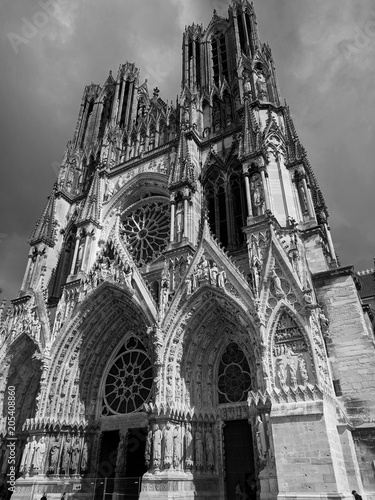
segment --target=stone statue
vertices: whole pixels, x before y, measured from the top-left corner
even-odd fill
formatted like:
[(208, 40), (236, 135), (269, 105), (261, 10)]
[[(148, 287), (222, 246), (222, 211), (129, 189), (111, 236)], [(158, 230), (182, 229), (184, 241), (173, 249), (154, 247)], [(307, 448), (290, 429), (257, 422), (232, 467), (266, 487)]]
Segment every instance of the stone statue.
[(269, 445), (269, 456), (270, 460), (273, 460), (275, 457), (275, 453), (273, 441), (272, 429), (272, 425), (270, 419), (269, 414), (266, 414), (265, 417), (266, 419), (267, 433)]
[(69, 435), (68, 435), (63, 445), (62, 453), (62, 457), (61, 470), (64, 471), (65, 475), (68, 475), (69, 473), (70, 462), (72, 450), (71, 439)]
[(145, 463), (148, 470), (149, 468), (151, 463), (152, 451), (152, 437), (153, 435), (151, 425), (149, 425), (146, 439), (145, 454)]
[(319, 319), (322, 332), (324, 337), (329, 337), (329, 325), (330, 323), (326, 316), (325, 317), (324, 313), (320, 312), (319, 315)]
[(172, 465), (173, 461), (173, 430), (172, 430), (170, 422), (168, 421), (165, 426), (163, 430), (164, 454), (164, 467), (169, 469)]
[(266, 457), (267, 453), (266, 436), (263, 422), (260, 416), (258, 415), (256, 419), (256, 440), (259, 456), (261, 461), (264, 461)]
[(36, 445), (36, 439), (34, 435), (32, 438), (28, 437), (27, 440), (22, 457), (21, 462), (20, 470), (25, 473), (28, 474), (33, 463), (33, 461)]
[(49, 470), (52, 472), (57, 473), (58, 460), (59, 456), (60, 446), (60, 441), (58, 436), (55, 436), (53, 441), (52, 442), (49, 454)]
[(164, 317), (167, 307), (169, 299), (169, 289), (170, 283), (169, 276), (166, 275), (162, 280), (161, 286), (160, 297), (160, 313), (161, 317)]
[(81, 472), (87, 471), (88, 467), (89, 453), (89, 446), (87, 441), (84, 441), (82, 449), (81, 466), (80, 468)]
[(307, 215), (308, 213), (308, 207), (307, 196), (303, 182), (299, 182), (298, 187), (298, 191), (300, 195), (300, 200), (302, 212), (303, 215)]
[(109, 180), (107, 177), (105, 183), (106, 184), (106, 188), (105, 201), (107, 201), (111, 198), (114, 193), (114, 182)]
[(285, 296), (285, 293), (281, 285), (281, 281), (275, 270), (275, 268), (272, 272), (272, 279), (274, 290), (276, 297), (280, 298)]
[(290, 388), (291, 386), (294, 390), (297, 386), (297, 379), (296, 368), (295, 366), (292, 362), (288, 364), (289, 368), (290, 382)]
[(42, 473), (43, 472), (43, 468), (46, 451), (46, 445), (44, 436), (42, 436), (37, 444), (36, 443), (33, 462), (34, 469), (38, 471), (38, 473)]
[(128, 260), (125, 261), (123, 272), (124, 272), (124, 274), (125, 284), (130, 288), (132, 288), (132, 281), (134, 272), (133, 268), (130, 264)]
[(299, 367), (299, 371), (302, 381), (302, 385), (304, 385), (305, 386), (308, 382), (308, 373), (306, 367), (306, 363), (303, 357), (302, 356), (299, 360), (298, 367)]
[(204, 254), (198, 266), (198, 275), (200, 280), (208, 280), (209, 278), (210, 265), (209, 262), (205, 256)]
[(176, 241), (178, 242), (182, 241), (183, 233), (183, 204), (180, 200), (177, 205), (176, 210), (175, 223), (176, 237)]
[(253, 212), (254, 216), (258, 216), (264, 214), (264, 203), (263, 186), (261, 178), (259, 174), (255, 174), (252, 178), (251, 183), (251, 190), (252, 198)]
[(196, 468), (198, 469), (202, 469), (204, 464), (203, 449), (203, 439), (201, 431), (200, 426), (197, 426), (197, 429), (195, 433), (195, 458)]
[(159, 428), (158, 424), (155, 423), (153, 427), (153, 464), (155, 469), (159, 469), (161, 460), (161, 452), (162, 434), (161, 430)]
[(248, 72), (243, 72), (244, 84), (244, 92), (246, 96), (247, 94), (250, 98), (251, 100), (252, 95), (252, 91), (250, 79), (249, 74)]
[(214, 440), (212, 432), (210, 427), (208, 427), (205, 438), (206, 460), (207, 466), (210, 470), (214, 468)]
[(277, 378), (279, 382), (280, 388), (285, 388), (286, 384), (286, 376), (284, 363), (282, 359), (277, 359), (277, 365), (276, 370)]
[(225, 288), (226, 274), (225, 270), (221, 270), (218, 274), (217, 280), (217, 284), (219, 288), (223, 289)]
[(257, 68), (255, 71), (256, 79), (256, 83), (257, 97), (262, 101), (266, 101), (268, 98), (268, 92), (266, 80), (262, 68)]
[(251, 269), (251, 276), (252, 280), (253, 290), (255, 294), (258, 294), (259, 290), (260, 280), (261, 268), (261, 264), (259, 260), (255, 256), (252, 258)]
[(29, 468), (28, 461), (31, 465), (31, 457), (29, 461), (29, 456), (31, 451), (31, 441), (30, 437), (28, 437), (24, 448), (23, 453), (21, 460), (20, 467), (20, 472), (27, 473)]
[(80, 453), (80, 441), (78, 437), (74, 440), (72, 446), (71, 463), (71, 467), (70, 467), (75, 475), (78, 471)]
[(181, 442), (180, 429), (179, 425), (176, 425), (173, 432), (173, 465), (175, 469), (178, 469), (180, 464), (181, 450)]
[(186, 428), (186, 432), (184, 437), (185, 453), (185, 464), (187, 469), (191, 469), (193, 465), (193, 439), (191, 431), (191, 425), (192, 424), (188, 423)]
[(216, 286), (218, 281), (218, 270), (217, 265), (214, 261), (210, 270), (210, 281), (212, 285)]

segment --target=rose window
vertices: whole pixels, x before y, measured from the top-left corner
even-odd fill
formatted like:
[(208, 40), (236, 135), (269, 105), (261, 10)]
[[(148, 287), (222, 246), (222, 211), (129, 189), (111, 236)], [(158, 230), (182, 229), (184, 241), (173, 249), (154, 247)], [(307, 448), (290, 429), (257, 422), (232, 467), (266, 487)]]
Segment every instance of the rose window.
[(102, 415), (131, 413), (139, 409), (150, 397), (153, 380), (152, 366), (149, 358), (146, 353), (142, 344), (136, 338), (132, 337), (123, 347), (119, 352), (107, 374), (105, 383)]
[(237, 344), (231, 342), (228, 346), (222, 357), (219, 368), (218, 381), (219, 403), (234, 403), (242, 401), (246, 401), (248, 392), (251, 388), (251, 379), (249, 366), (246, 358), (242, 350), (240, 350)]
[(134, 260), (141, 266), (156, 259), (166, 247), (169, 239), (170, 224), (169, 205), (167, 201), (152, 201), (139, 206), (133, 211), (125, 216), (123, 220), (123, 226), (128, 242), (131, 247)]

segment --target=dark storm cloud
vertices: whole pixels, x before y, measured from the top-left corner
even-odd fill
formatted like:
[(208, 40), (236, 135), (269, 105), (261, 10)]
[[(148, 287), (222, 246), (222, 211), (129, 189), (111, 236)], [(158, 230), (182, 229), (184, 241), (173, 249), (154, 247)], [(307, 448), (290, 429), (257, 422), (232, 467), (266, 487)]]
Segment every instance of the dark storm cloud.
[[(150, 92), (157, 85), (164, 100), (173, 100), (180, 91), (182, 29), (193, 22), (207, 25), (215, 8), (221, 16), (226, 14), (227, 4), (222, 0), (144, 0), (133, 2), (126, 0), (50, 0), (53, 15), (46, 12), (38, 1), (14, 0), (0, 0), (0, 44), (1, 148), (2, 174), (0, 204), (1, 216), (0, 237), (0, 287), (8, 298), (14, 297), (19, 289), (26, 264), (27, 240), (51, 190), (66, 143), (73, 135), (84, 85), (91, 82), (104, 83), (110, 69), (116, 75), (119, 64), (128, 60), (135, 63), (141, 70), (141, 78), (147, 78)], [(269, 42), (273, 51), (282, 95), (288, 100), (301, 140), (305, 146), (331, 211), (331, 224), (337, 249), (343, 264), (354, 263), (358, 269), (370, 266), (374, 252), (373, 207), (375, 141), (373, 112), (375, 97), (375, 22), (373, 3), (365, 0), (314, 0), (256, 0), (255, 5), (262, 40)], [(33, 32), (28, 23), (39, 26)]]

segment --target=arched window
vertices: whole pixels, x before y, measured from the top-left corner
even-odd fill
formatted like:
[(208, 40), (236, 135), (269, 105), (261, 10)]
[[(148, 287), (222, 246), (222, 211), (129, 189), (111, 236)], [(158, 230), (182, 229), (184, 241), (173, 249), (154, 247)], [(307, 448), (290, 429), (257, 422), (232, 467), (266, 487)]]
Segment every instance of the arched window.
[(229, 70), (227, 52), (225, 34), (221, 34), (217, 36), (212, 38), (211, 43), (213, 76), (215, 85), (219, 87), (220, 83), (220, 79), (226, 79), (229, 83)]
[[(129, 92), (130, 84), (128, 80), (125, 83), (125, 88), (122, 102), (122, 106), (120, 118), (120, 127), (124, 127), (126, 125), (125, 122), (127, 111), (130, 106), (129, 99)], [(120, 97), (122, 90), (122, 86), (121, 86), (120, 93)], [(124, 83), (122, 82), (121, 81), (121, 85)]]
[(246, 211), (245, 198), (243, 177), (241, 172), (238, 170), (232, 173), (230, 177), (231, 196), (233, 209), (234, 229), (235, 246), (241, 246), (244, 242), (244, 234), (242, 229), (246, 224)]
[(86, 113), (85, 121), (82, 133), (80, 147), (83, 148), (87, 132), (88, 124), (90, 118), (92, 114), (94, 105), (94, 100), (92, 99), (89, 103), (87, 108)]
[(237, 18), (239, 35), (240, 41), (240, 45), (241, 49), (245, 54), (246, 52), (246, 39), (245, 35), (243, 22), (242, 17), (242, 13), (239, 9), (239, 11), (237, 11)]
[(60, 299), (62, 292), (62, 287), (65, 283), (70, 273), (74, 253), (76, 238), (76, 228), (73, 228), (63, 244), (61, 252), (59, 258), (57, 266), (52, 276), (51, 280), (49, 284), (49, 303), (56, 303)]
[(252, 384), (249, 365), (245, 355), (236, 343), (232, 342), (227, 347), (223, 354), (219, 365), (218, 376), (218, 396), (219, 404), (237, 403), (247, 400), (248, 391), (251, 390)]
[(222, 124), (221, 113), (221, 104), (219, 98), (216, 96), (214, 96), (213, 100), (212, 117), (212, 121), (213, 129), (216, 133), (221, 131)]
[(199, 41), (196, 41), (195, 43), (196, 57), (196, 82), (198, 87), (200, 86), (201, 72), (201, 60), (200, 45)]
[(246, 223), (246, 201), (244, 189), (244, 182), (242, 173), (239, 164), (230, 169), (228, 176), (214, 168), (211, 173), (204, 187), (207, 210), (208, 210), (209, 222), (211, 230), (224, 246), (231, 250), (234, 250), (242, 247), (244, 240), (242, 228)]
[(233, 122), (233, 116), (232, 101), (231, 97), (227, 91), (224, 92), (223, 101), (224, 105), (225, 123), (226, 126), (230, 126)]
[(203, 135), (204, 137), (208, 137), (210, 130), (211, 123), (210, 116), (210, 106), (207, 100), (204, 100), (202, 105), (203, 115)]
[(212, 39), (211, 47), (212, 53), (213, 73), (214, 82), (218, 87), (219, 85), (220, 78), (219, 61), (218, 44), (216, 38)]

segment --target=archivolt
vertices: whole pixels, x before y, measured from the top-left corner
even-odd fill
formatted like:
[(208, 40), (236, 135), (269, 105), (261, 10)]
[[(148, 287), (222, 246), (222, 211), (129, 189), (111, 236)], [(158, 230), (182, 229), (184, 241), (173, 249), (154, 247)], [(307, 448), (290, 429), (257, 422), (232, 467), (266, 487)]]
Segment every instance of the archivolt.
[(64, 335), (54, 349), (48, 381), (48, 390), (49, 404), (44, 406), (44, 416), (61, 420), (82, 420), (88, 417), (93, 418), (100, 384), (104, 369), (113, 352), (124, 337), (132, 332), (140, 338), (151, 358), (152, 352), (152, 347), (149, 343), (147, 333), (147, 319), (135, 301), (131, 292), (127, 290), (121, 290), (109, 283), (103, 283), (90, 297), (76, 315), (74, 319), (64, 331)]
[[(248, 312), (243, 310), (234, 300), (218, 290), (206, 287), (196, 293), (194, 298), (187, 302), (178, 320), (170, 330), (165, 340), (164, 363), (166, 368), (164, 380), (166, 397), (174, 395), (174, 400), (189, 403), (191, 397), (195, 402), (200, 398), (207, 401), (211, 398), (209, 392), (213, 387), (212, 383), (219, 355), (230, 341), (235, 341), (245, 353), (249, 363), (253, 380), (256, 381), (256, 362), (259, 358), (260, 336), (259, 332)], [(201, 385), (202, 394), (199, 394), (199, 385), (202, 381), (208, 382)]]

